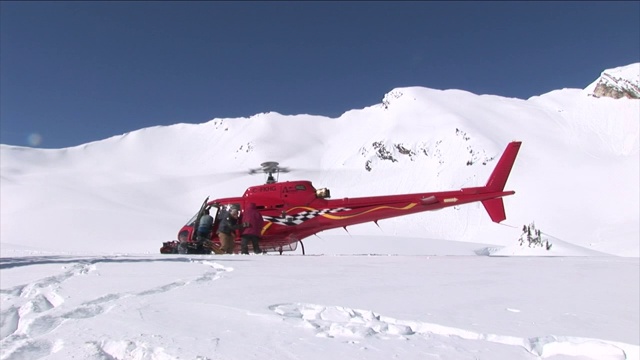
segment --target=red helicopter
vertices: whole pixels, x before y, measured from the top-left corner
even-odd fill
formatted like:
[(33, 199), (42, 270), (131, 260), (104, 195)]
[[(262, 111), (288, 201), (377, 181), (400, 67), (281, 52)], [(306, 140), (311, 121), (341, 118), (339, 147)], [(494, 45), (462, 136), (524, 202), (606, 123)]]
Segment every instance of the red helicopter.
[[(373, 221), (377, 224), (379, 220), (480, 201), (484, 207), (492, 221), (498, 223), (506, 219), (502, 197), (515, 194), (515, 191), (503, 191), (522, 142), (515, 141), (508, 144), (487, 182), (485, 186), (465, 188), (451, 191), (363, 197), (330, 200), (330, 190), (325, 188), (317, 189), (307, 180), (279, 182), (274, 178), (274, 174), (290, 172), (288, 168), (279, 166), (277, 162), (263, 162), (260, 168), (250, 170), (249, 174), (264, 173), (268, 176), (265, 184), (249, 187), (241, 197), (227, 198), (213, 200), (205, 199), (199, 211), (180, 229), (177, 240), (163, 243), (160, 253), (183, 253), (208, 254), (212, 252), (220, 254), (220, 241), (216, 232), (222, 218), (233, 207), (242, 210), (251, 203), (255, 204), (256, 208), (262, 215), (263, 221), (259, 246), (263, 252), (274, 252), (295, 251), (299, 242), (304, 255), (303, 239), (325, 230)], [(206, 239), (197, 239), (195, 229), (206, 209), (214, 219), (212, 231)], [(236, 236), (234, 253), (240, 251), (240, 238)]]

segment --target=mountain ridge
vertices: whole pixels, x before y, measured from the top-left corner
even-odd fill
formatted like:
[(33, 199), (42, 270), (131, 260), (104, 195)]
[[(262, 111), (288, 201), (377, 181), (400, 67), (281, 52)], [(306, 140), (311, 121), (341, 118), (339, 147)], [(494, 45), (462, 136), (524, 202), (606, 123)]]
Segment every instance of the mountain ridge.
[[(515, 139), (524, 143), (506, 187), (517, 194), (506, 199), (507, 221), (501, 226), (490, 222), (480, 205), (474, 204), (437, 212), (381, 221), (381, 227), (388, 236), (405, 235), (503, 245), (517, 238), (520, 226), (535, 220), (540, 227), (567, 242), (615, 255), (640, 256), (637, 244), (638, 235), (638, 100), (589, 97), (588, 89), (561, 89), (526, 100), (488, 95), (478, 95), (462, 90), (438, 90), (420, 87), (407, 87), (390, 90), (377, 105), (349, 111), (337, 119), (311, 115), (283, 115), (272, 112), (237, 119), (216, 119), (200, 124), (179, 124), (146, 128), (94, 142), (63, 149), (37, 149), (0, 145), (2, 157), (2, 241), (23, 237), (26, 244), (37, 244), (37, 236), (21, 232), (28, 223), (28, 210), (45, 206), (52, 214), (48, 228), (52, 237), (69, 236), (65, 229), (82, 212), (81, 234), (96, 226), (92, 218), (107, 216), (118, 230), (97, 232), (96, 243), (118, 240), (114, 246), (125, 246), (131, 238), (141, 239), (134, 248), (154, 250), (159, 242), (170, 239), (207, 194), (215, 198), (237, 196), (262, 178), (229, 176), (268, 161), (278, 161), (284, 166), (305, 169), (294, 177), (311, 178), (318, 187), (331, 187), (333, 196), (347, 197), (442, 190), (484, 185), (506, 143)], [(366, 224), (349, 229), (353, 234), (379, 234), (381, 230)], [(136, 222), (163, 222), (142, 234), (137, 233)], [(111, 205), (127, 210), (116, 215)], [(588, 201), (595, 196), (603, 197), (595, 203)], [(50, 198), (45, 205), (38, 202)]]

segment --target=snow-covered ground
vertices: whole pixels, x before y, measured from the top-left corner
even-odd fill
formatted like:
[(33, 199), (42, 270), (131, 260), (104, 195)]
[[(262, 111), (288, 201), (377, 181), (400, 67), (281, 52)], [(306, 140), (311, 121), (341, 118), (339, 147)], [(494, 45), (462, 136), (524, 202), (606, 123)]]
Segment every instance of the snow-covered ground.
[[(266, 112), (247, 119), (216, 119), (204, 124), (150, 128), (73, 148), (48, 150), (1, 145), (0, 230), (0, 359), (463, 359), (640, 359), (639, 158), (638, 151), (640, 100), (593, 98), (585, 90), (563, 89), (526, 100), (472, 94), (464, 91), (406, 88), (390, 91), (379, 105), (348, 112), (336, 120), (310, 115), (288, 116)], [(483, 185), (505, 145), (512, 140), (524, 141), (506, 187), (517, 192), (504, 200), (508, 219), (501, 224), (492, 223), (479, 203), (368, 224), (324, 232), (304, 240), (306, 256), (299, 250), (281, 255), (159, 255), (161, 242), (175, 239), (178, 229), (194, 214), (205, 196), (220, 198), (237, 195), (263, 179), (236, 174), (270, 159), (300, 171), (281, 177), (311, 179), (317, 187), (330, 187), (334, 198), (444, 190)], [(523, 226), (534, 223), (551, 249), (520, 241)]]
[[(252, 255), (246, 256), (126, 255), (72, 255), (5, 250), (1, 259), (2, 289), (1, 359), (377, 359), (639, 359), (639, 267), (638, 258), (606, 257), (499, 257), (475, 256), (473, 243), (465, 251), (460, 242), (453, 245), (455, 256), (405, 255)], [(447, 242), (440, 242), (439, 253), (448, 254)], [(337, 244), (348, 239), (335, 239)]]

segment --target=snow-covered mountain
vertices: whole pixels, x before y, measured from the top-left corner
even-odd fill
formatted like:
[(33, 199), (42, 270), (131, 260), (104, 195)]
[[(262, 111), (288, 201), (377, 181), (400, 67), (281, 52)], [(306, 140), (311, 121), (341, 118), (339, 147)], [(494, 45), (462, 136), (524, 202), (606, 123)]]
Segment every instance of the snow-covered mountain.
[(603, 71), (598, 79), (586, 88), (589, 94), (596, 97), (610, 97), (616, 99), (624, 97), (634, 99), (640, 99), (640, 78), (640, 69), (639, 71), (640, 63)]
[(85, 239), (71, 251), (157, 252), (162, 242), (174, 239), (179, 228), (191, 217), (206, 196), (218, 198), (241, 195), (246, 188), (265, 179), (238, 174), (265, 161), (275, 161), (299, 171), (281, 175), (281, 180), (303, 178), (312, 180), (316, 187), (329, 187), (334, 198), (444, 190), (483, 185), (508, 141), (517, 140), (524, 142), (506, 187), (517, 192), (504, 200), (508, 219), (501, 224), (492, 223), (480, 203), (382, 221), (379, 228), (369, 223), (348, 228), (351, 235), (402, 236), (502, 245), (517, 244), (523, 225), (534, 222), (541, 231), (566, 243), (616, 255), (640, 257), (639, 132), (640, 100), (624, 97), (617, 99), (606, 97), (597, 87), (614, 86), (626, 94), (634, 94), (639, 85), (640, 63), (604, 71), (599, 79), (585, 89), (561, 89), (525, 100), (491, 95), (479, 95), (460, 90), (438, 90), (421, 87), (396, 88), (383, 96), (381, 103), (347, 112), (338, 118), (309, 115), (290, 116), (269, 112), (245, 118), (214, 119), (205, 123), (152, 127), (71, 148), (50, 150), (1, 145), (1, 242), (6, 244), (57, 249), (66, 246), (57, 239)]

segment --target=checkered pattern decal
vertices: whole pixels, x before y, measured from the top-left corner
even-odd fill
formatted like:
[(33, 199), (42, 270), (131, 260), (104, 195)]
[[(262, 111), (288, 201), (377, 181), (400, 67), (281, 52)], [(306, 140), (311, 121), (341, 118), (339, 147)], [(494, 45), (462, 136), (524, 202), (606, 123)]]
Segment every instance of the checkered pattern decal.
[(290, 215), (286, 215), (285, 217), (281, 217), (263, 216), (263, 220), (273, 223), (277, 225), (292, 226), (298, 225), (306, 221), (325, 214), (331, 214), (351, 210), (350, 208), (339, 207), (341, 208), (328, 209), (303, 211), (296, 214)]

